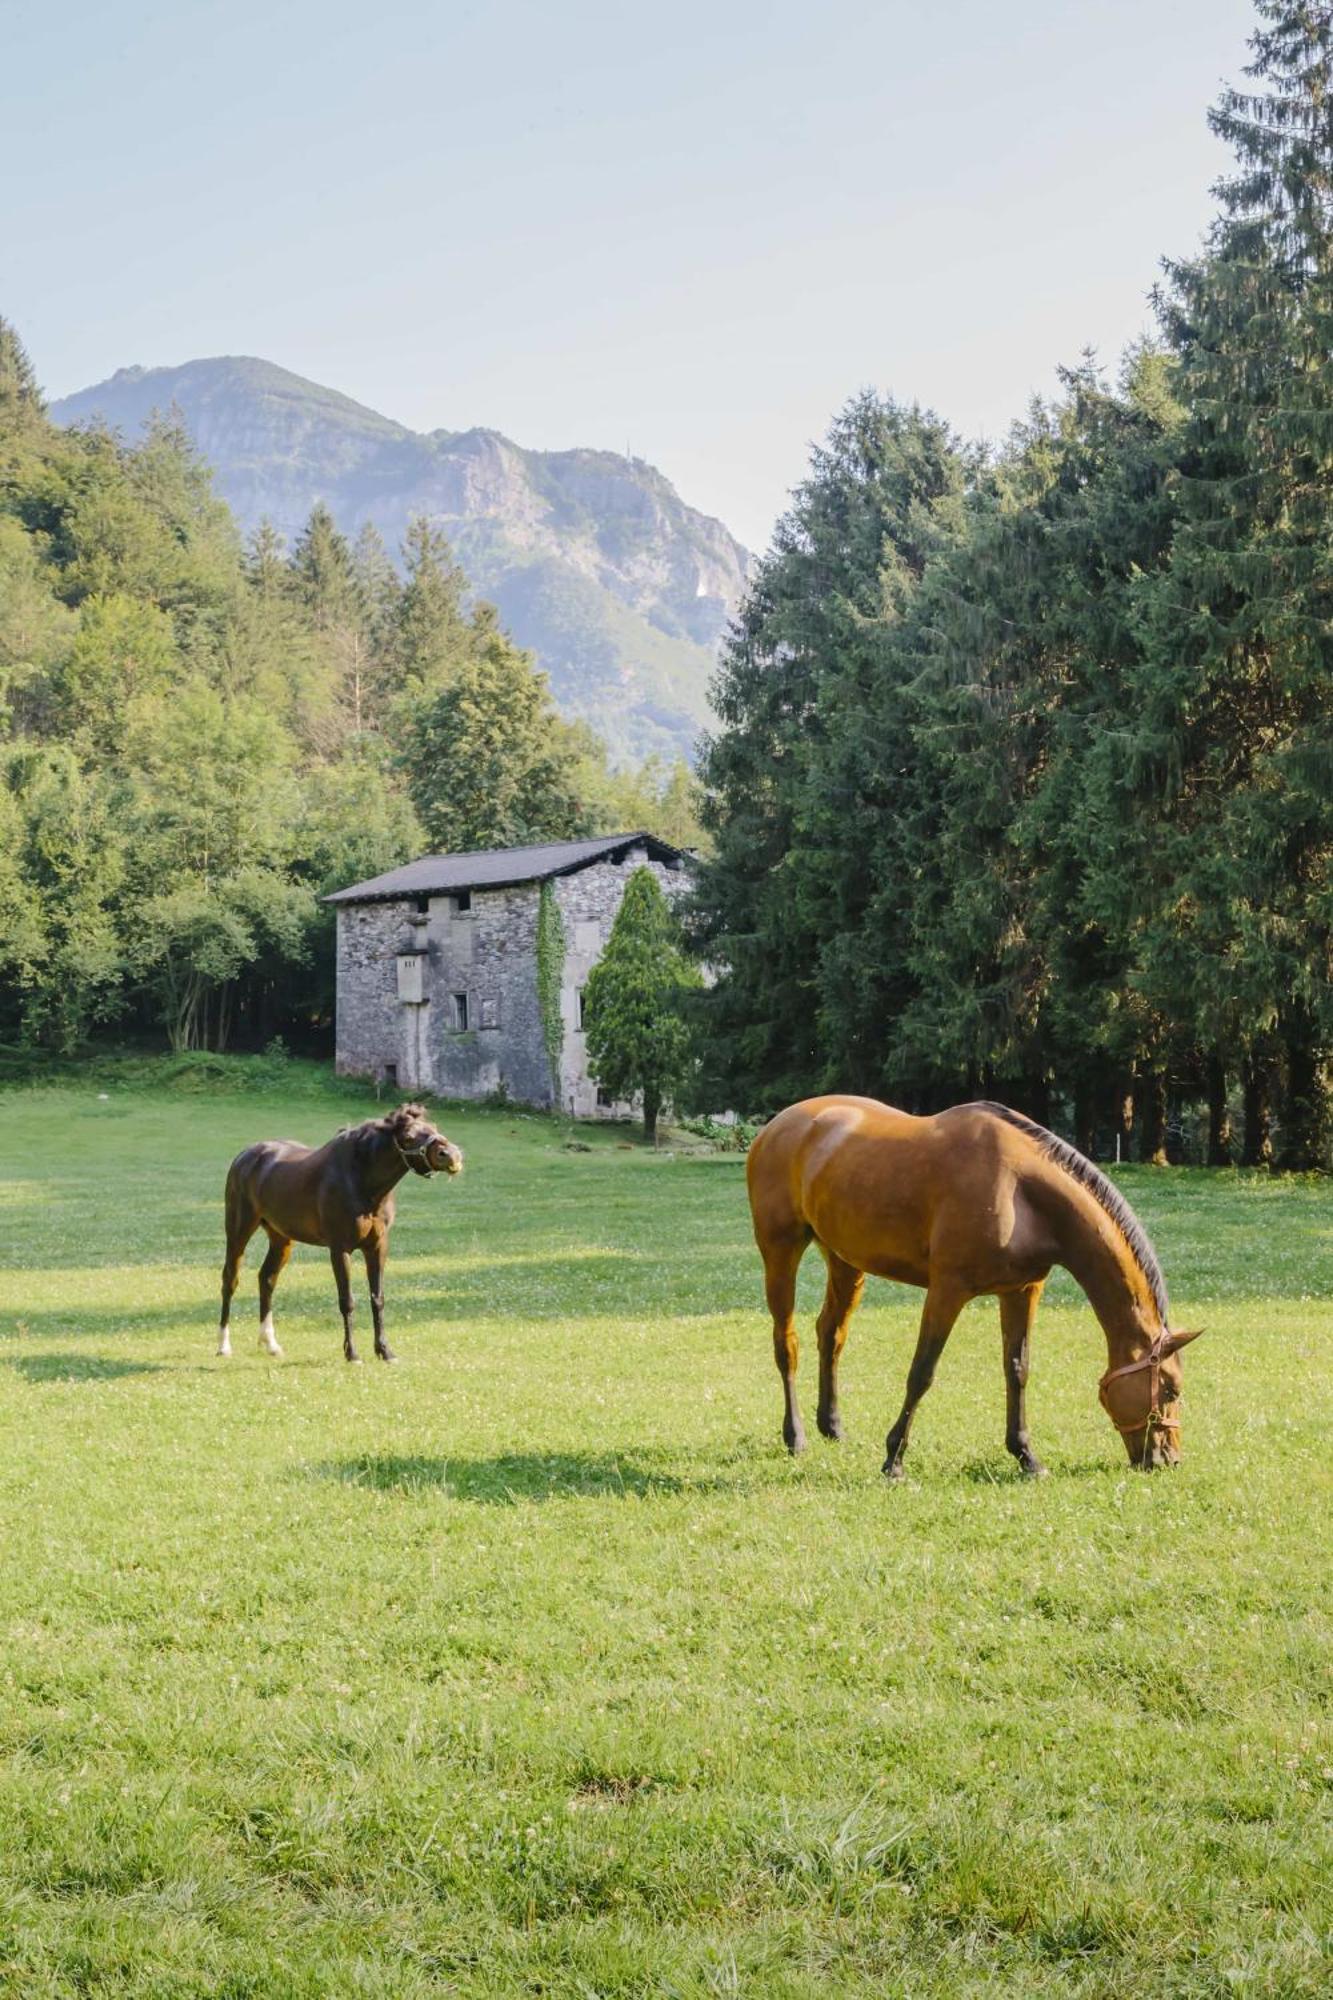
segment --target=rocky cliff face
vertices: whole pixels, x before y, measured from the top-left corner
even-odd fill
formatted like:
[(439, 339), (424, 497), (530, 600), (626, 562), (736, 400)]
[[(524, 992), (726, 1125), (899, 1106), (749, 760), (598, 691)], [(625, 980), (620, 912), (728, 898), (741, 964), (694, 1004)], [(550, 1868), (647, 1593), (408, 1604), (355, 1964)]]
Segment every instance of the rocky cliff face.
[(294, 540), (316, 500), (323, 500), (350, 537), (369, 519), (395, 550), (412, 516), (423, 513), (445, 531), (478, 594), (493, 601), (516, 638), (538, 655), (564, 712), (588, 719), (622, 756), (687, 754), (707, 715), (706, 689), (719, 639), (743, 588), (748, 557), (724, 526), (686, 506), (662, 474), (642, 461), (591, 450), (530, 452), (493, 430), (414, 432), (349, 399), (258, 359), (220, 358), (155, 369), (130, 368), (54, 404), (51, 414), (63, 424), (99, 417), (132, 438), (152, 412), (175, 408), (215, 473), (216, 485), (247, 531), (266, 516)]

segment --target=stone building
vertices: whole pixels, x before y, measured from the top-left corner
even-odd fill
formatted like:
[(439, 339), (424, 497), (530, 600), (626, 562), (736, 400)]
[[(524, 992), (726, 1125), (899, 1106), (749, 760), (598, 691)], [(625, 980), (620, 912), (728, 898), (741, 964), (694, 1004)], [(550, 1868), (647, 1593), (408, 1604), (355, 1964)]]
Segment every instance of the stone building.
[(372, 1076), (391, 1087), (471, 1100), (498, 1093), (545, 1108), (554, 1101), (538, 1001), (537, 938), (541, 892), (547, 883), (563, 928), (561, 1108), (579, 1116), (624, 1115), (631, 1107), (609, 1103), (588, 1076), (581, 1020), (583, 987), (605, 944), (626, 884), (637, 867), (648, 866), (673, 901), (690, 885), (691, 856), (652, 835), (639, 832), (520, 848), (429, 856), (329, 896), (337, 912), (336, 1068), (343, 1074)]

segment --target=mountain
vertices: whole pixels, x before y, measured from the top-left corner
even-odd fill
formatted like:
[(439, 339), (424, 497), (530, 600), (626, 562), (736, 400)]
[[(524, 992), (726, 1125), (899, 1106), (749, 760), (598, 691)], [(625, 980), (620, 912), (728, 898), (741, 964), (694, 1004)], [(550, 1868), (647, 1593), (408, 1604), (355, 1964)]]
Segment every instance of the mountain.
[(588, 719), (621, 757), (688, 754), (707, 713), (706, 690), (720, 636), (744, 586), (748, 555), (721, 523), (686, 506), (665, 476), (643, 461), (588, 449), (546, 452), (525, 449), (492, 429), (416, 433), (342, 395), (259, 359), (223, 357), (152, 369), (133, 367), (52, 404), (51, 415), (63, 425), (98, 418), (132, 439), (153, 411), (175, 409), (214, 471), (216, 486), (248, 533), (265, 515), (293, 542), (317, 500), (323, 500), (350, 537), (369, 519), (396, 550), (413, 515), (424, 514), (445, 531), (478, 595), (494, 602), (517, 641), (536, 652), (564, 713)]

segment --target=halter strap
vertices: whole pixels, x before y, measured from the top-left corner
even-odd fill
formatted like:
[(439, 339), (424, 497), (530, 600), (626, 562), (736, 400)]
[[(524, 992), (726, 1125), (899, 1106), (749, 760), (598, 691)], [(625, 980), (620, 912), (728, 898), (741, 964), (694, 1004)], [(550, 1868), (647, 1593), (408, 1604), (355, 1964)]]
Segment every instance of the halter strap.
[[(1163, 1329), (1147, 1352), (1136, 1360), (1105, 1372), (1099, 1382), (1099, 1400), (1117, 1431), (1124, 1435), (1143, 1429), (1156, 1429), (1164, 1431), (1179, 1431), (1180, 1419), (1165, 1417), (1160, 1408), (1160, 1365), (1166, 1354), (1165, 1343), (1170, 1339), (1169, 1330)], [(1149, 1410), (1144, 1419), (1128, 1424), (1122, 1424), (1111, 1410), (1106, 1393), (1108, 1384), (1118, 1378), (1146, 1369), (1152, 1370), (1149, 1388)]]
[(432, 1141), (427, 1139), (420, 1147), (409, 1151), (403, 1148), (399, 1143), (395, 1135), (392, 1142), (404, 1163), (410, 1166), (413, 1160), (424, 1160), (429, 1167), (429, 1161), (426, 1157)]

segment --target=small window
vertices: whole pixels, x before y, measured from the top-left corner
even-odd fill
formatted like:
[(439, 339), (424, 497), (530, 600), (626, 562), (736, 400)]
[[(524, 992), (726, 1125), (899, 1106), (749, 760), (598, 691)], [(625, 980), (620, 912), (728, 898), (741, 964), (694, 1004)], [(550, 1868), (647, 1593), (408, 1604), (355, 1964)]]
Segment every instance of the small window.
[(459, 915), (471, 912), (471, 894), (468, 889), (457, 893), (454, 899), (454, 913)]
[(586, 1028), (586, 988), (581, 987), (576, 990), (576, 1028), (581, 1031)]
[(398, 1080), (398, 1071), (396, 1063), (385, 1063), (383, 1073), (384, 1086), (388, 1089), (396, 1088)]
[(466, 992), (451, 994), (451, 1026), (456, 1031), (466, 1031), (468, 1027), (468, 997)]
[(612, 1108), (614, 1100), (608, 1091), (599, 1087), (596, 1094), (597, 1109), (608, 1110)]
[(417, 896), (414, 900), (414, 909), (417, 914), (429, 914), (429, 896)]

